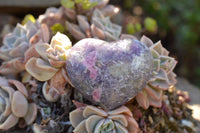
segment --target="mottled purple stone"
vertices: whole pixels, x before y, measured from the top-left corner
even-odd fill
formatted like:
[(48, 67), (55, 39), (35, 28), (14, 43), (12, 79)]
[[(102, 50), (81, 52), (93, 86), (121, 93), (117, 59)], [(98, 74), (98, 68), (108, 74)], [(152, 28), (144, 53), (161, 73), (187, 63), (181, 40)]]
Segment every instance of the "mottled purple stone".
[(124, 104), (136, 96), (137, 93), (143, 89), (147, 82), (150, 78), (153, 70), (153, 58), (147, 46), (139, 41), (132, 39), (125, 39), (110, 43), (101, 40), (88, 38), (80, 41), (73, 46), (70, 51), (66, 63), (66, 69), (69, 77), (72, 83), (75, 87), (79, 91), (83, 94), (83, 96), (92, 102), (99, 105), (105, 109), (110, 110)]

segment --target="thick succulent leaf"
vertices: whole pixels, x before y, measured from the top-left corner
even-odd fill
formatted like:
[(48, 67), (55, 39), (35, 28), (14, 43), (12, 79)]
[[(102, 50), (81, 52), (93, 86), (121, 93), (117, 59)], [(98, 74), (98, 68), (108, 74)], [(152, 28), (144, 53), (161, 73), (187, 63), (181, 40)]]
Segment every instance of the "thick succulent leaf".
[(46, 24), (41, 24), (41, 34), (43, 42), (48, 43), (50, 39), (50, 35), (49, 30)]
[(66, 35), (62, 34), (59, 32), (57, 32), (55, 36), (52, 37), (54, 38), (52, 38), (50, 46), (53, 48), (57, 47), (55, 46), (60, 46), (64, 48), (66, 50), (72, 47), (72, 44), (70, 40)]
[(153, 49), (159, 53), (159, 55), (162, 55), (162, 47), (163, 49), (161, 42), (159, 40), (158, 42), (151, 46), (150, 49)]
[(83, 32), (87, 32), (85, 31), (87, 30), (91, 27), (90, 26), (86, 17), (82, 15), (77, 15), (77, 19), (79, 24), (79, 26)]
[(30, 46), (32, 47), (28, 47), (30, 48), (26, 50), (24, 54), (24, 62), (26, 63), (30, 58), (34, 57), (39, 58), (40, 56), (36, 50), (35, 47), (35, 45)]
[(119, 8), (114, 6), (115, 5), (107, 5), (105, 8), (101, 9), (102, 14), (106, 17), (108, 16), (111, 17), (117, 14), (120, 10)]
[(28, 92), (24, 85), (20, 82), (17, 80), (10, 80), (12, 79), (8, 80), (10, 84), (14, 85), (17, 89), (18, 90), (27, 98), (28, 98)]
[(116, 133), (129, 133), (129, 131), (123, 126), (117, 122), (115, 122), (115, 125)]
[(47, 51), (50, 47), (50, 45), (46, 43), (40, 43), (35, 45), (35, 49), (37, 52), (43, 59), (48, 60), (48, 55)]
[(151, 48), (150, 49), (151, 53), (154, 59), (159, 59), (160, 57), (159, 53), (155, 50)]
[(6, 117), (11, 114), (11, 104), (9, 99), (7, 98), (5, 98), (5, 103), (6, 105), (4, 111), (3, 116)]
[(8, 86), (9, 84), (8, 85), (8, 80), (3, 77), (0, 76), (0, 84), (1, 88), (3, 86)]
[(94, 133), (101, 133), (103, 122), (104, 124), (105, 119), (103, 119), (99, 121), (95, 128)]
[(122, 106), (114, 110), (108, 112), (109, 115), (116, 115), (123, 114), (131, 116), (133, 116), (133, 115), (129, 109), (129, 108), (126, 107), (126, 106)]
[(150, 39), (144, 35), (143, 35), (141, 39), (140, 40), (141, 42), (145, 44), (149, 47), (153, 45), (154, 45), (154, 44), (151, 39)]
[(151, 106), (160, 108), (162, 105), (162, 97), (161, 95), (160, 99), (155, 99), (157, 98), (153, 97), (151, 95), (147, 98), (149, 99), (149, 103)]
[(86, 120), (81, 121), (78, 125), (77, 125), (73, 131), (75, 133), (88, 133), (86, 129), (86, 125), (85, 127)]
[(103, 110), (93, 106), (88, 105), (90, 106), (88, 106), (84, 109), (83, 114), (84, 118), (86, 118), (92, 115), (97, 115), (105, 117), (107, 116), (107, 113)]
[(151, 98), (157, 100), (161, 99), (162, 95), (162, 90), (151, 87), (147, 85), (144, 89), (146, 92), (148, 96), (149, 97), (153, 97)]
[(95, 128), (95, 127), (100, 120), (103, 119), (104, 119), (104, 117), (97, 115), (92, 115), (88, 117), (86, 121), (86, 128), (88, 133), (93, 133)]
[(37, 116), (37, 105), (34, 103), (30, 103), (28, 106), (28, 110), (26, 116), (24, 118), (27, 125), (31, 125), (33, 123)]
[(145, 91), (143, 91), (139, 92), (136, 96), (136, 99), (139, 105), (140, 106), (145, 109), (147, 109), (149, 106), (149, 102), (148, 97)]
[(160, 69), (160, 59), (155, 59), (153, 60), (154, 68), (153, 66), (154, 70), (154, 71), (158, 72)]
[(172, 72), (170, 72), (166, 75), (168, 76), (168, 80), (170, 85), (175, 85), (177, 82), (176, 77), (175, 79), (176, 75), (176, 74)]
[(77, 124), (78, 126), (80, 122), (84, 120), (83, 113), (83, 111), (84, 107), (79, 107), (81, 108), (78, 108), (75, 110), (71, 112), (70, 111), (69, 118), (71, 123), (73, 127), (77, 127)]
[(91, 26), (91, 31), (93, 36), (100, 39), (105, 40), (105, 35), (102, 29), (101, 29), (97, 27), (93, 24)]
[(66, 8), (64, 10), (65, 15), (70, 19), (73, 20), (75, 20), (77, 15), (76, 14), (76, 13), (74, 9)]
[(0, 67), (0, 74), (5, 74), (3, 75), (7, 74), (5, 75), (10, 74), (15, 74), (21, 72), (25, 69), (25, 65), (22, 59), (20, 58), (15, 58), (9, 61), (3, 62)]
[(28, 102), (25, 96), (19, 91), (15, 91), (13, 95), (12, 103), (11, 104), (12, 108), (11, 108), (14, 115), (18, 117), (24, 117), (26, 114), (28, 110)]
[(26, 64), (25, 67), (27, 71), (30, 74), (35, 78), (40, 81), (46, 81), (52, 78), (58, 70), (58, 69), (51, 67), (50, 64), (49, 64), (41, 59), (40, 58), (36, 58), (35, 57), (31, 58)]
[(47, 101), (52, 102), (56, 102), (60, 96), (56, 90), (56, 89), (49, 85), (48, 85), (47, 81), (43, 84), (42, 91), (43, 95)]
[(168, 81), (164, 80), (155, 79), (157, 80), (150, 82), (148, 83), (155, 88), (157, 88), (163, 90), (167, 90), (169, 88), (169, 84)]
[(14, 57), (23, 57), (24, 55), (24, 51), (26, 51), (28, 49), (29, 45), (27, 42), (21, 42), (19, 45), (13, 48), (12, 49), (9, 53), (9, 56)]
[(116, 121), (122, 125), (126, 127), (128, 126), (128, 121), (127, 121), (125, 116), (123, 115), (114, 115), (112, 116), (108, 116), (108, 118), (114, 120), (112, 121)]
[(167, 56), (169, 55), (169, 52), (166, 48), (162, 47), (162, 55)]
[(9, 100), (12, 101), (13, 95), (15, 91), (14, 89), (8, 86), (1, 86), (2, 89), (7, 92), (9, 96)]
[(14, 126), (18, 123), (19, 118), (12, 114), (10, 115), (9, 116), (6, 120), (6, 121), (3, 122), (5, 123), (0, 124), (0, 129), (5, 130), (7, 130)]
[(66, 26), (68, 30), (75, 39), (80, 40), (86, 38), (86, 35), (82, 32), (78, 26), (67, 21), (66, 22)]
[(26, 36), (26, 30), (24, 26), (18, 23), (17, 24), (13, 32), (13, 34), (17, 36), (18, 37)]
[(164, 69), (160, 69), (156, 76), (155, 77), (159, 80), (166, 80), (167, 82), (168, 79), (166, 71)]
[(114, 122), (110, 119), (107, 118), (107, 120), (106, 118), (102, 126), (102, 131), (103, 133), (112, 132), (113, 131), (115, 127)]
[(137, 133), (138, 128), (139, 128), (138, 124), (134, 118), (129, 116), (126, 116), (127, 122), (128, 120), (128, 125), (127, 130), (128, 128), (129, 133)]
[(129, 34), (121, 34), (120, 37), (120, 39), (132, 39), (136, 40), (138, 39), (134, 36)]
[(64, 92), (65, 86), (67, 82), (64, 76), (63, 77), (64, 72), (63, 74), (63, 69), (58, 69), (60, 70), (56, 73), (55, 74), (51, 79), (50, 78), (49, 84), (51, 88), (55, 88), (55, 89), (58, 93), (59, 94), (65, 94), (65, 90)]

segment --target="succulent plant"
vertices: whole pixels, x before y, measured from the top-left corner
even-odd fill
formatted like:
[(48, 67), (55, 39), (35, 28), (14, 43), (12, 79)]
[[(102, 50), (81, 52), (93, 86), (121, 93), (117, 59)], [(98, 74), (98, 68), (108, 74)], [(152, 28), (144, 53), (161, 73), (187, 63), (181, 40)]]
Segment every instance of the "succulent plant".
[(25, 121), (27, 125), (28, 125), (32, 124), (35, 119), (37, 115), (37, 107), (35, 103), (29, 103), (27, 99), (28, 97), (28, 93), (26, 89), (22, 83), (16, 80), (6, 80), (5, 78), (1, 77), (0, 78), (0, 129), (5, 130), (9, 129), (17, 124), (19, 120), (19, 118), (23, 118)]
[(68, 21), (66, 21), (66, 25), (68, 30), (71, 34), (72, 36), (78, 40), (80, 40), (84, 38), (89, 38), (93, 37), (94, 38), (98, 38), (103, 40), (110, 41), (118, 40), (121, 33), (121, 26), (118, 25), (113, 23), (110, 21), (110, 17), (105, 17), (103, 14), (99, 9), (95, 9), (91, 18), (91, 22), (90, 23), (86, 16), (81, 15), (77, 15), (78, 25), (71, 23)]
[(73, 111), (69, 114), (71, 125), (75, 128), (73, 132), (76, 133), (119, 133), (137, 133), (138, 125), (134, 118), (131, 116), (133, 116), (131, 112), (126, 106), (122, 106), (114, 110), (108, 112), (94, 106), (89, 105), (87, 106), (80, 107)]
[(144, 35), (141, 39), (141, 43), (142, 42), (148, 46), (152, 54), (153, 58), (154, 66), (153, 77), (149, 80), (147, 85), (144, 87), (143, 91), (139, 92), (139, 93), (136, 97), (136, 99), (140, 106), (144, 108), (145, 109), (147, 109), (150, 105), (156, 107), (161, 107), (162, 103), (163, 95), (163, 91), (168, 89), (171, 86), (175, 85), (176, 81), (175, 76), (176, 78), (176, 74), (173, 71), (174, 68), (177, 62), (173, 57), (169, 57), (169, 53), (162, 45), (160, 41), (153, 43), (150, 39), (145, 36)]
[(25, 66), (27, 72), (35, 78), (40, 81), (46, 81), (43, 86), (43, 93), (45, 97), (48, 100), (52, 102), (57, 100), (59, 96), (57, 95), (59, 94), (63, 94), (65, 85), (68, 80), (66, 73), (66, 72), (62, 67), (64, 66), (67, 56), (68, 51), (72, 46), (71, 42), (70, 41), (67, 36), (58, 32), (52, 39), (50, 44), (44, 43), (40, 43), (35, 46), (35, 48), (38, 54), (39, 54), (41, 58), (38, 58), (34, 57), (29, 60), (28, 61)]
[(0, 68), (0, 73), (3, 74), (11, 74), (20, 72), (24, 70), (24, 66), (26, 61), (32, 56), (37, 56), (37, 55), (33, 48), (36, 43), (41, 42), (48, 42), (49, 38), (49, 34), (48, 29), (46, 26), (47, 25), (41, 25), (38, 23), (33, 23), (30, 21), (24, 25), (18, 24), (17, 25), (12, 33), (7, 34), (4, 38), (3, 41), (3, 45), (0, 49), (0, 59), (4, 60)]
[(64, 11), (63, 7), (57, 8), (53, 7), (49, 7), (49, 9), (48, 7), (44, 14), (40, 15), (38, 18), (38, 22), (42, 24), (46, 24), (49, 28), (53, 26), (54, 24), (61, 23), (59, 24), (64, 24), (66, 17), (65, 19)]
[(111, 5), (107, 5), (109, 1), (110, 0), (61, 0), (61, 3), (64, 8), (64, 12), (68, 19), (68, 20), (72, 21), (76, 21), (77, 19), (77, 15), (81, 15), (80, 14), (85, 16), (90, 17), (95, 9), (100, 9), (105, 16), (112, 16), (118, 12), (117, 8), (115, 6)]

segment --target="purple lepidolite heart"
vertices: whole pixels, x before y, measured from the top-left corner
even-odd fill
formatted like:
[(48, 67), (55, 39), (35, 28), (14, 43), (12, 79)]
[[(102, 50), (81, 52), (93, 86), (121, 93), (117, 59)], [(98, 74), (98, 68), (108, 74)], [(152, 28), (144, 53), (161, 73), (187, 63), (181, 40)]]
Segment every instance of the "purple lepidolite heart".
[(153, 70), (153, 58), (149, 50), (146, 45), (137, 40), (131, 39), (126, 39), (113, 42), (109, 43), (98, 39), (91, 39), (87, 38), (80, 41), (73, 46), (70, 51), (66, 63), (66, 69), (69, 77), (71, 81), (75, 88), (83, 94), (83, 96), (92, 102), (99, 105), (105, 109), (110, 110), (124, 104), (136, 96), (137, 93), (142, 90), (142, 89), (150, 78)]

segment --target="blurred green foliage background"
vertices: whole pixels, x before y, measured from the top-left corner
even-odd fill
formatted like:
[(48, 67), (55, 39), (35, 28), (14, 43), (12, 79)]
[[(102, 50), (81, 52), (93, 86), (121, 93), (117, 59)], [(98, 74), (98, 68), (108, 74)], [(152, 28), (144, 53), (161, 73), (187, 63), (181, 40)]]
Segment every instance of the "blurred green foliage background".
[[(152, 38), (155, 42), (161, 39), (163, 44), (170, 52), (171, 56), (173, 56), (178, 60), (178, 64), (175, 70), (178, 76), (183, 76), (189, 79), (193, 83), (200, 86), (200, 0), (121, 0), (118, 4), (123, 4), (123, 10), (131, 12), (133, 17), (136, 19), (139, 19), (139, 23), (134, 20), (126, 25), (126, 31), (131, 34), (138, 34), (137, 31), (148, 36)], [(143, 27), (143, 30), (137, 30), (137, 25), (142, 25), (138, 27)]]

